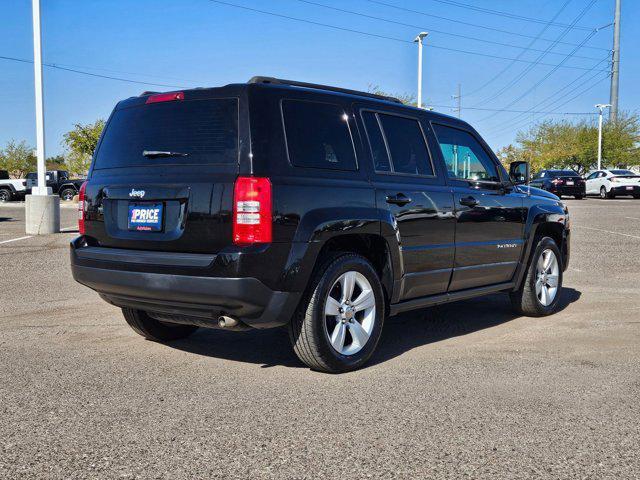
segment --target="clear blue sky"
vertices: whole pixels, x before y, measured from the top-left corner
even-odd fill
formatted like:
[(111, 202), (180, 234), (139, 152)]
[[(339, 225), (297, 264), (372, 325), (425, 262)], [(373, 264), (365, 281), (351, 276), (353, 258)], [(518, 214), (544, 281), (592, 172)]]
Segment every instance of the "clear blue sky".
[[(612, 22), (614, 0), (598, 0), (585, 11), (593, 0), (570, 0), (563, 10), (564, 0), (378, 0), (394, 7), (367, 0), (312, 0), (317, 3), (384, 19), (380, 20), (333, 10), (297, 0), (224, 0), (233, 4), (386, 37), (382, 38), (311, 24), (203, 0), (113, 0), (109, 1), (42, 0), (44, 62), (84, 72), (176, 86), (214, 86), (245, 81), (253, 75), (268, 75), (366, 90), (371, 83), (389, 92), (415, 93), (417, 47), (409, 42), (422, 29), (430, 32), (425, 50), (424, 98), (441, 106), (435, 109), (449, 114), (458, 82), (463, 86), (462, 117), (480, 130), (494, 149), (512, 142), (518, 129), (545, 114), (472, 110), (465, 107), (568, 112), (591, 112), (595, 103), (609, 101), (609, 86), (602, 68), (608, 68), (607, 61), (588, 71), (606, 57), (612, 44), (611, 26), (593, 35), (581, 48), (575, 49), (592, 33), (587, 29), (565, 27), (581, 15), (577, 27), (598, 27)], [(116, 101), (149, 90), (171, 90), (171, 87), (135, 84), (44, 67), (47, 156), (61, 153), (62, 134), (76, 124), (107, 117)], [(35, 144), (33, 76), (33, 64), (0, 59), (0, 147), (13, 138)], [(640, 1), (623, 0), (620, 109), (635, 111), (640, 107), (640, 68), (639, 57), (640, 29), (633, 26), (640, 13)], [(31, 1), (25, 0), (0, 0), (0, 55), (32, 61)], [(492, 57), (469, 54), (436, 47), (481, 53)], [(555, 43), (541, 39), (563, 41), (574, 45)], [(554, 25), (544, 24), (556, 16)]]

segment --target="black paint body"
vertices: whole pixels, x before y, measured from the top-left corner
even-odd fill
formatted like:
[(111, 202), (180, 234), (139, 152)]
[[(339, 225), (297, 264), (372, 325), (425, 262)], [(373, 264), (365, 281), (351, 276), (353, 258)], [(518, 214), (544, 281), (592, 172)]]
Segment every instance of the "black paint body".
[[(215, 319), (222, 313), (234, 315), (252, 327), (267, 328), (288, 322), (311, 278), (319, 257), (329, 249), (352, 249), (369, 257), (380, 273), (391, 313), (491, 292), (518, 289), (536, 234), (554, 236), (562, 252), (565, 269), (569, 258), (569, 215), (557, 197), (543, 191), (513, 185), (500, 166), (501, 182), (475, 182), (449, 179), (431, 123), (460, 128), (474, 136), (497, 164), (495, 156), (473, 128), (461, 120), (388, 101), (309, 88), (258, 84), (240, 84), (217, 88), (184, 91), (185, 99), (238, 98), (238, 162), (232, 165), (181, 165), (96, 169), (92, 167), (86, 192), (87, 204), (86, 233), (71, 244), (72, 269), (76, 280), (98, 291), (104, 299), (118, 306), (127, 306), (174, 315), (177, 322), (191, 317), (194, 323), (215, 326)], [(312, 100), (340, 105), (347, 114), (358, 166), (356, 171), (327, 170), (293, 166), (288, 157), (281, 106), (282, 99)], [(425, 136), (435, 174), (429, 177), (375, 172), (361, 112), (368, 109), (418, 119)], [(242, 247), (232, 243), (232, 212), (234, 180), (242, 174), (269, 178), (273, 187), (273, 243)], [(127, 230), (127, 207), (132, 189), (146, 191), (144, 199), (162, 201), (165, 206), (165, 224), (162, 232), (140, 232)], [(116, 110), (144, 103), (146, 96), (120, 101)], [(409, 201), (393, 203), (400, 194)]]

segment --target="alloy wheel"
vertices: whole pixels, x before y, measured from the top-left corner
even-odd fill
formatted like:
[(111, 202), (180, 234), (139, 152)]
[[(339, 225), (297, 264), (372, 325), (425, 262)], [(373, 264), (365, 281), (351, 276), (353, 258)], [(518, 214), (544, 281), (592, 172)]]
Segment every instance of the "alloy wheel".
[(545, 249), (539, 257), (536, 267), (536, 278), (535, 289), (538, 300), (545, 307), (550, 305), (554, 300), (557, 294), (559, 278), (559, 263), (553, 250), (549, 249)]
[(325, 303), (325, 331), (334, 350), (343, 355), (352, 355), (358, 353), (366, 344), (375, 326), (376, 312), (376, 301), (372, 286), (364, 275), (355, 271), (348, 271), (339, 276), (329, 291)]

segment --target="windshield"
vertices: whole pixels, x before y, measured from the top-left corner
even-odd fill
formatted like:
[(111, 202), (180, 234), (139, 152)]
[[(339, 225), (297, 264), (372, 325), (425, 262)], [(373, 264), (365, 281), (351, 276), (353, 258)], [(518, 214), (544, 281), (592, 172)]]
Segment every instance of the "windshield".
[(633, 172), (629, 170), (610, 170), (611, 173), (615, 175), (634, 176), (636, 176), (637, 175)]
[[(238, 152), (238, 99), (222, 99), (160, 102), (119, 109), (115, 110), (108, 124), (95, 158), (94, 169), (175, 164), (237, 164)], [(149, 155), (148, 152), (179, 152), (184, 155)]]

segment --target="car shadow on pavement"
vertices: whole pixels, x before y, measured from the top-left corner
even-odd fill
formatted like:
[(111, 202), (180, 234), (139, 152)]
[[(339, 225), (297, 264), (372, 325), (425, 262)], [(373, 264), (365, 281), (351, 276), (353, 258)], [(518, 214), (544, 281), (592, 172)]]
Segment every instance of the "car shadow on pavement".
[[(489, 296), (414, 311), (390, 318), (386, 322), (378, 348), (367, 366), (373, 365), (387, 361), (415, 348), (497, 326), (519, 317), (511, 309), (508, 296), (503, 293)], [(286, 329), (282, 328), (241, 332), (230, 332), (214, 329), (206, 329), (202, 328), (188, 339), (172, 342), (167, 345), (179, 350), (201, 355), (235, 361), (259, 364), (264, 368), (280, 365), (285, 367), (300, 368), (306, 367), (296, 357), (291, 347)], [(582, 292), (566, 287), (562, 291), (559, 306), (559, 312), (580, 298)]]

